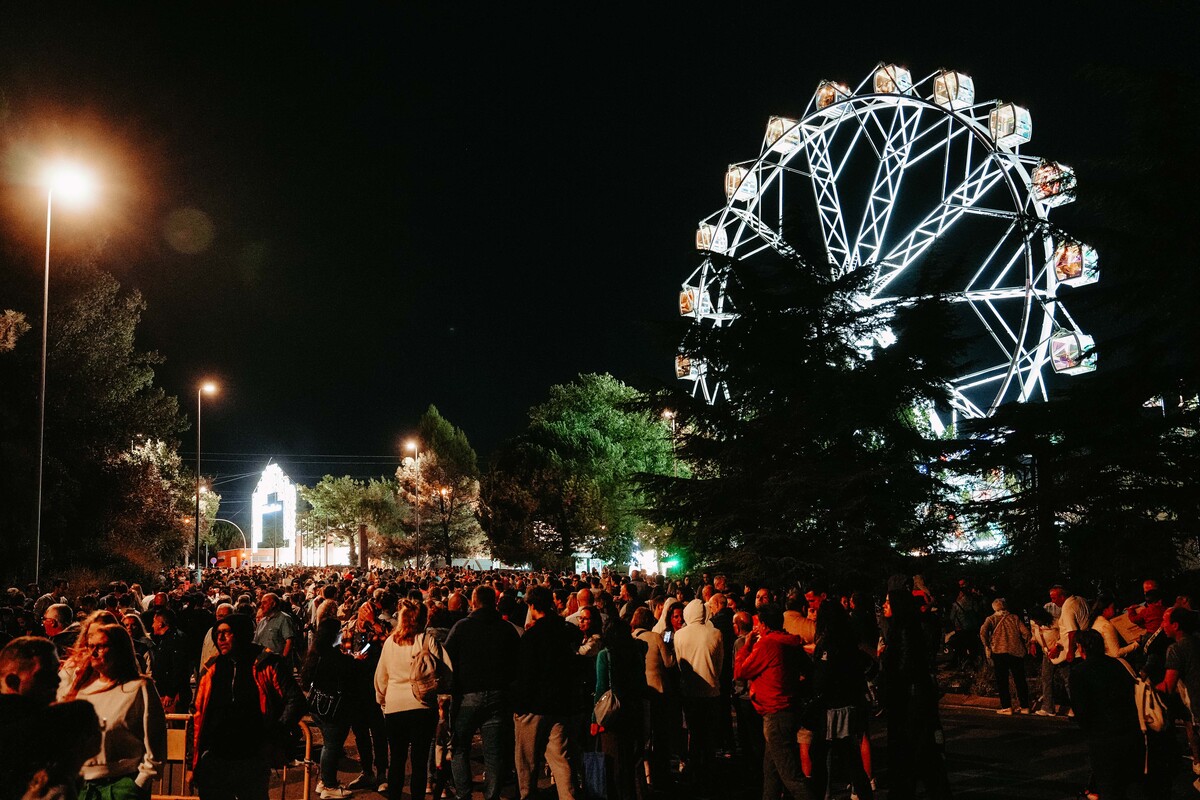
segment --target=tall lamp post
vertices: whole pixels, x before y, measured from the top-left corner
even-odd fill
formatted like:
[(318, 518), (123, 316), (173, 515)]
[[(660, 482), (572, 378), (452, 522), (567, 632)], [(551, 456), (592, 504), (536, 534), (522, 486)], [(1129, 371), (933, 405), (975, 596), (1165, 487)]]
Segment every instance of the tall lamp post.
[(673, 410), (667, 409), (662, 412), (662, 419), (669, 421), (671, 435), (673, 471), (673, 477), (678, 477), (676, 449), (676, 414)]
[(204, 393), (211, 394), (217, 392), (217, 385), (211, 382), (204, 382), (197, 389), (197, 409), (196, 432), (197, 439), (196, 462), (195, 522), (195, 550), (196, 584), (198, 588), (202, 583), (202, 573), (203, 567), (200, 554), (200, 516), (201, 472), (201, 425), (202, 397)]
[(47, 197), (46, 232), (40, 384), (39, 399), (39, 429), (36, 526), (35, 533), (35, 584), (40, 581), (40, 545), (42, 524), (46, 393), (47, 373), (48, 322), (48, 305), (50, 278), (50, 252), (53, 199), (56, 193), (65, 199), (82, 202), (93, 194), (94, 184), (91, 174), (78, 165), (65, 162), (60, 162), (50, 167), (46, 174)]
[(420, 513), (421, 491), (421, 476), (419, 458), (420, 458), (419, 443), (415, 440), (409, 440), (406, 444), (406, 449), (411, 450), (414, 454), (414, 466), (417, 470), (416, 485), (416, 503), (415, 510), (416, 514), (415, 537), (416, 561), (418, 570), (421, 564), (420, 551)]

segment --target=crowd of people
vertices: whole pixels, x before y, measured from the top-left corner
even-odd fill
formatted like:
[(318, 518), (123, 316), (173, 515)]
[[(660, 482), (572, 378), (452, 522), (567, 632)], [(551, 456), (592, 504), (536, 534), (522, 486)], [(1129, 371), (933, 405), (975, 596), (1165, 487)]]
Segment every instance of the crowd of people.
[[(632, 574), (255, 568), (207, 572), (200, 586), (184, 571), (163, 574), (155, 592), (121, 582), (73, 596), (67, 583), (8, 590), (0, 607), (0, 713), (0, 797), (37, 796), (146, 798), (165, 761), (166, 714), (194, 714), (190, 775), (201, 798), (266, 798), (271, 769), (292, 760), (296, 725), (307, 713), (321, 732), (318, 794), (339, 799), (366, 789), (399, 798), (407, 775), (411, 795), (500, 798), (502, 788), (515, 782), (521, 800), (535, 796), (544, 764), (559, 798), (711, 795), (726, 759), (740, 758), (747, 796), (824, 798), (848, 785), (851, 797), (868, 800), (877, 793), (869, 727), (887, 725), (887, 798), (949, 797), (934, 661), (947, 651), (961, 664), (992, 663), (1003, 714), (1076, 715), (1092, 756), (1091, 794), (1117, 800), (1139, 779), (1167, 798), (1175, 760), (1174, 725), (1144, 732), (1133, 688), (1139, 671), (1166, 696), (1200, 699), (1197, 619), (1184, 598), (1167, 608), (1157, 584), (1146, 583), (1144, 603), (1123, 611), (1104, 593), (1091, 603), (1056, 584), (1046, 604), (1020, 611), (962, 581), (952, 602), (942, 604), (920, 577), (894, 576), (879, 601), (864, 592), (832, 592), (818, 583), (787, 588), (734, 584), (722, 573), (669, 580)], [(338, 770), (353, 731), (361, 774), (343, 787)], [(1182, 719), (1200, 776), (1200, 747), (1187, 700), (1170, 707)], [(1041, 662), (1041, 697), (1032, 703), (1024, 667), (1034, 656)], [(485, 766), (482, 786), (473, 785), (470, 747), (478, 734)], [(58, 733), (64, 716), (73, 720), (66, 742)]]

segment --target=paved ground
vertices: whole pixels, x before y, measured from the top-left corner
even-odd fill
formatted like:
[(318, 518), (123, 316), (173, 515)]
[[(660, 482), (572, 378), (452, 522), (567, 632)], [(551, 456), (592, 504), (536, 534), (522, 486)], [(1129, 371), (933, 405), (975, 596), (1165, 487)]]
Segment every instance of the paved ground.
[[(1073, 800), (1088, 778), (1086, 747), (1074, 719), (1029, 716), (1003, 717), (996, 714), (996, 699), (951, 697), (943, 704), (942, 713), (947, 742), (946, 752), (954, 797), (975, 800)], [(720, 782), (707, 796), (731, 800), (749, 795), (744, 780), (746, 768), (735, 759), (725, 762)], [(886, 742), (882, 722), (876, 720), (872, 738), (880, 789), (886, 788)], [(1200, 794), (1190, 787), (1192, 776), (1181, 758), (1172, 798), (1200, 798)], [(357, 775), (357, 750), (351, 736), (340, 775), (345, 784)], [(277, 786), (271, 797), (301, 798), (300, 785), (292, 783), (284, 796)], [(701, 796), (695, 789), (678, 789), (660, 796), (665, 798)], [(356, 792), (354, 797), (369, 800), (381, 797), (377, 792)], [(478, 779), (483, 768), (476, 752), (475, 773)], [(505, 798), (516, 797), (515, 787), (506, 788)], [(289, 783), (301, 777), (293, 769)], [(844, 790), (834, 797), (848, 797)], [(403, 798), (410, 798), (406, 786)], [(887, 798), (886, 790), (878, 795)], [(315, 788), (315, 771), (311, 779)], [(546, 797), (555, 796), (551, 789)]]

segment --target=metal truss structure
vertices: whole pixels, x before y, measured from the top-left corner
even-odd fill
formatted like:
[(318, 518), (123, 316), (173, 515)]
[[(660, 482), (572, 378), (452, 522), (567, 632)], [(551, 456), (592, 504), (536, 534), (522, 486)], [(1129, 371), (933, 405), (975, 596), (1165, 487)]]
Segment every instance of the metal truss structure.
[[(939, 431), (959, 417), (985, 417), (1004, 402), (1046, 399), (1045, 367), (1070, 375), (1095, 369), (1092, 339), (1081, 332), (1057, 295), (1061, 285), (1079, 286), (1098, 280), (1094, 250), (1062, 234), (1047, 222), (1049, 209), (1074, 199), (1075, 179), (1070, 168), (1019, 152), (1033, 131), (1028, 111), (1012, 103), (975, 101), (973, 80), (958, 72), (939, 70), (915, 83), (903, 67), (881, 64), (856, 88), (823, 81), (800, 120), (771, 117), (757, 159), (730, 165), (726, 175), (726, 206), (701, 222), (695, 242), (703, 260), (681, 287), (680, 312), (698, 324), (720, 326), (736, 322), (736, 272), (740, 264), (759, 258), (797, 259), (785, 231), (802, 213), (816, 216), (830, 266), (836, 271), (869, 269), (872, 277), (863, 306), (911, 302), (924, 295), (951, 300), (972, 352), (951, 384), (951, 408), (930, 411), (931, 423)], [(677, 377), (693, 382), (693, 393), (713, 403), (730, 391), (696, 354), (681, 354), (676, 361)], [(921, 273), (930, 249), (939, 246), (938, 275)]]

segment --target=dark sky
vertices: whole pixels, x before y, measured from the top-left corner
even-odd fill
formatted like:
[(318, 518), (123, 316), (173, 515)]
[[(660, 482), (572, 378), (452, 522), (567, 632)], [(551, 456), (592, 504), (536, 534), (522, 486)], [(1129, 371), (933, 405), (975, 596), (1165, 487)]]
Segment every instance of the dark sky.
[[(695, 265), (695, 221), (722, 206), (721, 180), (726, 164), (755, 156), (769, 114), (799, 115), (823, 77), (857, 83), (881, 60), (908, 64), (916, 77), (947, 66), (974, 74), (980, 98), (1003, 97), (1027, 104), (1035, 115), (1034, 153), (1082, 164), (1105, 155), (1104, 109), (1094, 108), (1090, 68), (1189, 67), (1197, 27), (1187, 5), (1094, 3), (982, 4), (773, 4), (748, 13), (699, 4), (392, 4), (360, 2), (315, 6), (277, 3), (34, 4), (6, 12), (0, 31), (0, 81), (8, 124), (27, 131), (34, 151), (58, 143), (96, 161), (106, 189), (100, 210), (63, 215), (54, 243), (64, 254), (99, 248), (98, 262), (147, 298), (139, 344), (166, 357), (158, 379), (193, 415), (197, 380), (210, 375), (224, 387), (204, 411), (205, 472), (247, 473), (274, 456), (305, 484), (325, 473), (391, 473), (386, 461), (431, 402), (465, 431), (482, 454), (522, 428), (528, 407), (580, 372), (605, 371), (642, 386), (669, 381), (678, 326), (676, 288)], [(8, 153), (4, 231), (7, 253), (40, 269), (39, 190), (24, 186)], [(235, 515), (249, 485), (234, 482), (223, 487)], [(361, 463), (318, 464), (315, 455), (345, 455)]]

